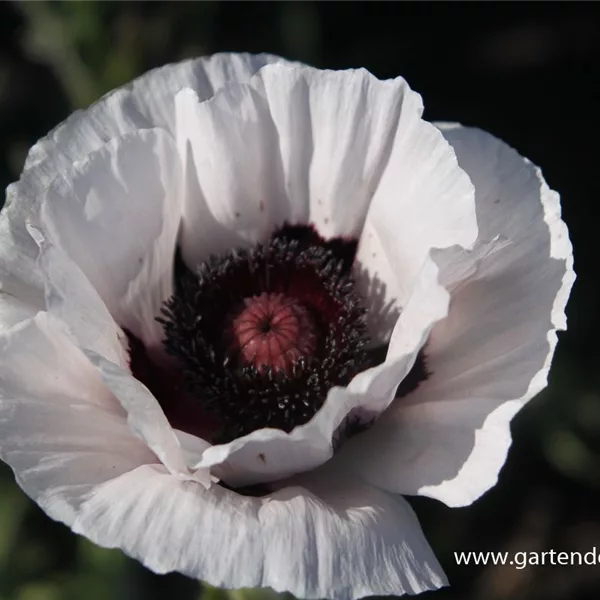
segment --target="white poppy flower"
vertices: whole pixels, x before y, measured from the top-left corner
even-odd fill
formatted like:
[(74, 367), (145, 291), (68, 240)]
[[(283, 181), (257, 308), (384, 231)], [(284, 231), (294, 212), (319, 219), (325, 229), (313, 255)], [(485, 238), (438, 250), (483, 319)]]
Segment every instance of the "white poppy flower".
[[(368, 595), (415, 593), (445, 585), (446, 579), (402, 494), (423, 494), (455, 506), (468, 505), (494, 484), (510, 444), (509, 420), (544, 385), (573, 279), (572, 253), (557, 194), (549, 189), (537, 168), (490, 134), (457, 125), (432, 125), (422, 120), (422, 100), (401, 78), (381, 82), (364, 70), (322, 71), (269, 56), (224, 54), (156, 69), (71, 117), (31, 148), (21, 179), (9, 187), (0, 223), (0, 450), (22, 489), (52, 517), (104, 547), (118, 547), (159, 574), (174, 570), (225, 588), (268, 587), (306, 598), (352, 599)], [(373, 361), (373, 348), (389, 343), (384, 359)]]

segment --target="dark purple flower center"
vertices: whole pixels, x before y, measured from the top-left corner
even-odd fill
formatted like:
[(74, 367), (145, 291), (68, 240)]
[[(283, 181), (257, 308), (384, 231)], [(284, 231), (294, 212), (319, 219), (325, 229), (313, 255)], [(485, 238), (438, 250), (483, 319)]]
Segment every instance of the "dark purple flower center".
[(350, 269), (356, 250), (356, 242), (337, 239), (325, 242), (311, 227), (284, 227), (274, 233), (269, 243), (211, 258), (193, 271), (180, 262), (174, 295), (163, 306), (164, 346), (183, 373), (187, 392), (220, 426), (212, 441), (227, 441), (263, 427), (273, 427), (289, 431), (311, 419), (321, 407), (331, 386), (348, 384), (352, 377), (368, 366), (367, 348), (368, 340), (362, 303), (355, 291)]
[[(154, 393), (172, 426), (215, 443), (223, 443), (264, 427), (273, 427), (288, 431), (310, 420), (320, 410), (332, 386), (346, 386), (358, 372), (385, 360), (385, 347), (369, 351), (363, 304), (355, 290), (351, 271), (358, 242), (339, 238), (325, 241), (311, 226), (285, 226), (275, 232), (268, 243), (210, 258), (193, 269), (188, 267), (178, 254), (175, 267), (175, 292), (163, 307), (160, 322), (164, 328), (164, 348), (173, 360), (168, 366), (153, 364), (140, 341), (129, 334), (132, 373)], [(397, 395), (405, 395), (426, 377), (425, 364), (421, 353), (412, 372), (399, 387)], [(336, 443), (367, 428), (372, 422), (350, 415), (336, 436)]]

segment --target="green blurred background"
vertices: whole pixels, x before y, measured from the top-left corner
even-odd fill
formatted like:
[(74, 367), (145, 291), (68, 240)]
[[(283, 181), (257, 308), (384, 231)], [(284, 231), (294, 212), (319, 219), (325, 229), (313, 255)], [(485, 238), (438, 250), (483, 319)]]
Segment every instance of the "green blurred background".
[[(0, 2), (0, 182), (4, 186), (18, 177), (28, 147), (76, 108), (84, 107), (109, 90), (155, 66), (187, 57), (226, 50), (269, 51), (327, 68), (365, 67), (381, 78), (403, 75), (424, 96), (427, 119), (455, 120), (482, 127), (504, 139), (543, 168), (550, 185), (562, 193), (564, 212), (575, 248), (578, 279), (569, 307), (569, 332), (561, 335), (549, 387), (520, 414), (514, 424), (514, 444), (497, 486), (471, 507), (455, 510), (425, 499), (411, 500), (453, 587), (423, 596), (437, 600), (537, 600), (597, 600), (600, 596), (600, 566), (527, 568), (456, 566), (451, 553), (462, 550), (561, 551), (600, 549), (600, 384), (598, 254), (600, 129), (597, 114), (600, 98), (600, 12), (596, 3), (559, 3), (239, 2)], [(8, 467), (0, 468), (0, 600), (216, 598), (220, 593), (178, 575), (156, 576), (118, 552), (100, 549), (48, 519), (16, 486)]]

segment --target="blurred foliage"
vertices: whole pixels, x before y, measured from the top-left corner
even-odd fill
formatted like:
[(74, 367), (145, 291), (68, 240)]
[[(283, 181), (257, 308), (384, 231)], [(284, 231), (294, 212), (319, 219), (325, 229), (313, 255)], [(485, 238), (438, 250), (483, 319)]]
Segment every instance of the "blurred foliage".
[[(5, 185), (18, 176), (28, 147), (69, 114), (150, 68), (191, 56), (226, 50), (268, 51), (329, 68), (364, 66), (382, 78), (401, 74), (424, 95), (428, 118), (455, 120), (490, 130), (542, 166), (550, 185), (562, 192), (564, 213), (575, 246), (578, 281), (569, 306), (570, 330), (561, 336), (549, 387), (521, 413), (514, 423), (514, 444), (498, 485), (471, 507), (453, 510), (427, 499), (411, 500), (453, 587), (424, 596), (437, 599), (536, 600), (596, 600), (600, 595), (599, 567), (468, 567), (454, 565), (452, 551), (469, 550), (600, 550), (600, 378), (597, 216), (600, 180), (589, 174), (597, 172), (598, 127), (596, 113), (600, 98), (600, 19), (597, 3), (471, 3), (460, 8), (453, 3), (209, 2), (0, 2), (0, 182)], [(0, 468), (0, 600), (143, 599), (164, 598), (219, 600), (227, 594), (176, 575), (156, 576), (115, 550), (100, 549), (47, 518), (17, 487), (8, 467)], [(264, 598), (266, 593), (245, 590), (228, 594), (234, 600)]]

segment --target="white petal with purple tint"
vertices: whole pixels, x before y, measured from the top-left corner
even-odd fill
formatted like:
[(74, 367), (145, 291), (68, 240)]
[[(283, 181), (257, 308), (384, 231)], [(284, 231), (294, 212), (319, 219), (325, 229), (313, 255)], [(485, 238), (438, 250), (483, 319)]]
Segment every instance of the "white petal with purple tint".
[(137, 131), (115, 139), (90, 154), (52, 182), (41, 198), (38, 217), (32, 219), (45, 236), (75, 261), (85, 276), (95, 288), (115, 320), (151, 348), (161, 347), (162, 328), (153, 318), (159, 315), (160, 306), (172, 294), (173, 264), (177, 235), (181, 217), (182, 195), (181, 165), (173, 140), (161, 129)]
[[(431, 375), (411, 396), (397, 400), (371, 430), (348, 444), (338, 459), (348, 461), (369, 481), (390, 491), (431, 496), (453, 506), (469, 504), (495, 483), (510, 444), (510, 420), (519, 409), (545, 386), (556, 342), (556, 330), (566, 327), (564, 308), (574, 277), (572, 266), (572, 251), (565, 225), (561, 220), (558, 195), (548, 187), (537, 168), (501, 141), (482, 131), (446, 125), (442, 130), (455, 149), (461, 166), (470, 174), (476, 189), (477, 212), (482, 241), (471, 257), (463, 256), (463, 262), (475, 259), (469, 276), (455, 288), (449, 317), (434, 327), (427, 348), (427, 362)], [(496, 235), (505, 241), (493, 252), (481, 248)]]
[(243, 497), (217, 486), (206, 491), (196, 483), (177, 480), (160, 467), (145, 466), (97, 487), (84, 504), (72, 526), (101, 546), (122, 548), (158, 574), (178, 570), (192, 577), (208, 580), (214, 585), (231, 588), (248, 587), (268, 587), (280, 592), (288, 591), (300, 598), (329, 598), (333, 600), (353, 600), (367, 595), (414, 594), (446, 585), (446, 579), (424, 538), (413, 512), (405, 501), (334, 473), (320, 474), (289, 482), (287, 487), (259, 498)]
[(156, 459), (147, 446), (133, 436), (127, 425), (124, 410), (100, 379), (83, 354), (61, 330), (62, 326), (43, 312), (34, 318), (21, 322), (0, 334), (0, 455), (14, 469), (17, 480), (26, 493), (54, 518), (72, 524), (86, 495), (97, 485), (128, 472), (141, 465), (155, 463)]

